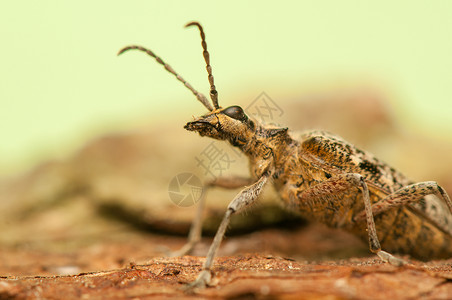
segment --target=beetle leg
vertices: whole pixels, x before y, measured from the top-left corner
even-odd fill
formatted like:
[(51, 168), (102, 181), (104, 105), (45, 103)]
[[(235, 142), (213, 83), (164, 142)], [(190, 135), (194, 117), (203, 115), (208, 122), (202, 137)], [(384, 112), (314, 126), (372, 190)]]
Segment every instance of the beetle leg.
[(252, 185), (243, 189), (230, 203), (214, 238), (214, 240), (211, 245), (201, 272), (195, 281), (188, 285), (188, 288), (203, 287), (209, 284), (212, 276), (211, 271), (212, 264), (230, 221), (232, 215), (250, 205), (256, 200), (267, 182), (270, 176), (267, 172), (256, 182)]
[(209, 181), (206, 183), (204, 192), (198, 204), (197, 210), (190, 229), (187, 243), (178, 250), (169, 253), (169, 256), (181, 256), (191, 254), (196, 245), (200, 242), (202, 234), (202, 227), (203, 215), (205, 204), (207, 192), (214, 187), (218, 187), (226, 189), (234, 189), (242, 187), (252, 183), (252, 179), (244, 177), (236, 176), (232, 176), (230, 177), (220, 177), (214, 180)]
[[(445, 203), (449, 209), (449, 213), (448, 214), (452, 213), (452, 202), (447, 194), (437, 183), (432, 181), (422, 182), (409, 185), (398, 190), (392, 194), (387, 196), (380, 201), (372, 205), (372, 212), (375, 216), (379, 214), (395, 207), (398, 207), (412, 203), (415, 203), (422, 199), (428, 195), (435, 195)], [(365, 212), (362, 212), (355, 217), (356, 222), (365, 218)], [(441, 218), (436, 218), (440, 221), (441, 221)]]
[[(334, 176), (312, 187), (297, 194), (298, 204), (301, 211), (307, 209), (314, 212), (320, 210), (325, 212), (325, 208), (337, 207), (337, 202), (335, 198), (341, 193), (348, 193), (352, 188), (357, 188), (361, 190), (365, 209), (363, 213), (366, 219), (370, 250), (377, 255), (384, 261), (397, 266), (406, 264), (404, 261), (395, 257), (391, 254), (381, 250), (380, 242), (377, 235), (368, 188), (363, 176), (356, 173), (348, 173)], [(331, 214), (334, 217), (344, 218), (348, 216), (346, 212), (349, 208), (350, 202), (353, 198), (341, 197), (344, 200), (349, 200), (349, 202), (342, 201), (342, 206), (338, 209), (342, 210), (342, 214), (335, 211)], [(345, 220), (337, 219), (329, 225), (340, 227)]]

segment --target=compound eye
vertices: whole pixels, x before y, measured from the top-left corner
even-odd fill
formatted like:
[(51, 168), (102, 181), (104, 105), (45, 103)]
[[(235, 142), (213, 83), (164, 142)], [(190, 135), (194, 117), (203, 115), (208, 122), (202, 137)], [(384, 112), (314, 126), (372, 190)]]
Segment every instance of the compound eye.
[(240, 106), (231, 106), (222, 111), (222, 113), (232, 118), (240, 121), (244, 121), (247, 118), (243, 110)]

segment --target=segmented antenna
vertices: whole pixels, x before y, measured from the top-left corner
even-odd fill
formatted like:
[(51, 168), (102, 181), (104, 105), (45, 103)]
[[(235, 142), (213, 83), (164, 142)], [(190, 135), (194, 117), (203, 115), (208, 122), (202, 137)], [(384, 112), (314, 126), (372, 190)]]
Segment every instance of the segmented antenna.
[(184, 26), (186, 27), (195, 26), (197, 26), (200, 32), (201, 37), (202, 41), (201, 43), (203, 50), (203, 54), (206, 64), (206, 69), (208, 73), (208, 78), (210, 85), (210, 97), (215, 108), (217, 109), (219, 108), (218, 99), (218, 93), (214, 84), (214, 78), (212, 74), (212, 68), (210, 64), (210, 58), (209, 53), (207, 50), (207, 46), (205, 38), (205, 35), (202, 26), (197, 22), (191, 22)]
[[(136, 49), (144, 52), (155, 59), (159, 64), (163, 65), (166, 70), (172, 74), (189, 89), (206, 108), (210, 111), (214, 109), (203, 94), (200, 93), (196, 90), (186, 81), (178, 74), (176, 73), (172, 67), (164, 62), (161, 58), (157, 56), (150, 50), (146, 48), (140, 46), (132, 45), (133, 46), (128, 46), (120, 50), (117, 55), (120, 55), (126, 51)], [(218, 108), (218, 104), (214, 107)]]

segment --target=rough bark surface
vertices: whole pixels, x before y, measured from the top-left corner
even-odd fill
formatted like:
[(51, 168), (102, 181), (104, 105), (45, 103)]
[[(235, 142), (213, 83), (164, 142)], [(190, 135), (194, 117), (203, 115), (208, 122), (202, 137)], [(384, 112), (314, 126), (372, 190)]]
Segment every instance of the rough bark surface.
[(247, 299), (378, 299), (450, 299), (452, 292), (450, 261), (432, 262), (422, 267), (417, 263), (411, 267), (398, 268), (385, 264), (373, 258), (350, 259), (343, 261), (327, 261), (319, 263), (300, 262), (276, 256), (253, 254), (219, 257), (214, 268), (215, 278), (214, 286), (202, 290), (184, 291), (185, 284), (195, 279), (197, 274), (201, 269), (203, 258), (188, 256), (176, 258), (155, 257), (146, 264), (131, 264), (126, 267), (104, 271), (81, 273), (76, 275), (36, 276), (3, 276), (0, 281), (0, 299), (14, 298), (19, 299), (132, 299), (161, 298), (192, 299), (206, 298)]
[[(269, 189), (258, 205), (243, 214), (235, 216), (214, 265), (214, 286), (188, 293), (182, 289), (196, 277), (225, 208), (236, 192), (216, 190), (210, 193), (203, 228), (205, 237), (192, 256), (168, 257), (167, 252), (180, 248), (185, 242), (195, 208), (176, 207), (168, 198), (168, 182), (181, 171), (196, 170), (196, 157), (211, 141), (192, 136), (181, 129), (183, 122), (178, 121), (179, 127), (164, 124), (154, 129), (108, 136), (92, 142), (67, 160), (50, 162), (20, 176), (0, 180), (0, 299), (144, 299), (148, 298), (207, 299), (416, 299), (450, 299), (452, 295), (452, 260), (420, 262), (404, 257), (413, 265), (399, 268), (383, 263), (369, 253), (368, 247), (354, 236), (316, 224), (308, 224), (296, 216), (287, 213), (278, 206), (275, 194)], [(386, 156), (402, 166), (412, 166), (401, 170), (413, 175), (415, 180), (437, 180), (451, 195), (452, 187), (450, 172), (452, 146), (410, 138), (402, 139), (379, 101), (352, 97), (341, 101), (317, 100), (316, 105), (308, 104), (286, 108), (285, 123), (291, 128), (313, 127), (319, 121), (323, 127), (339, 134), (367, 149), (384, 142), (400, 153)], [(239, 157), (229, 171), (233, 174), (247, 174), (246, 162)], [(435, 157), (424, 155), (435, 148)], [(371, 106), (359, 106), (365, 102)], [(348, 107), (342, 112), (339, 107)]]

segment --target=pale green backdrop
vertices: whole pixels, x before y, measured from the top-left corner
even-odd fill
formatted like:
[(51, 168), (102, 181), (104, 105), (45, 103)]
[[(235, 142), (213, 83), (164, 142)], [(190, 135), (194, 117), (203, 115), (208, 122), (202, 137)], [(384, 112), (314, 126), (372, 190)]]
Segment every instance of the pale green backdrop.
[(199, 33), (194, 29), (182, 29), (185, 22), (198, 19), (205, 27), (220, 99), (224, 106), (235, 104), (235, 99), (255, 96), (264, 90), (275, 99), (294, 97), (305, 86), (326, 82), (359, 80), (373, 82), (396, 95), (393, 107), (401, 120), (421, 133), (447, 139), (452, 135), (452, 1), (225, 1), (221, 2), (207, 1), (3, 1), (0, 5), (0, 138), (0, 175), (22, 171), (42, 160), (56, 156), (63, 157), (91, 138), (112, 130), (124, 130), (153, 119), (168, 117), (179, 121), (181, 126), (193, 115), (204, 112), (203, 107), (173, 78), (152, 61), (140, 53), (131, 53), (122, 57), (115, 57), (118, 49), (130, 43), (138, 43), (152, 48), (196, 87), (204, 92), (208, 89), (200, 48)]

